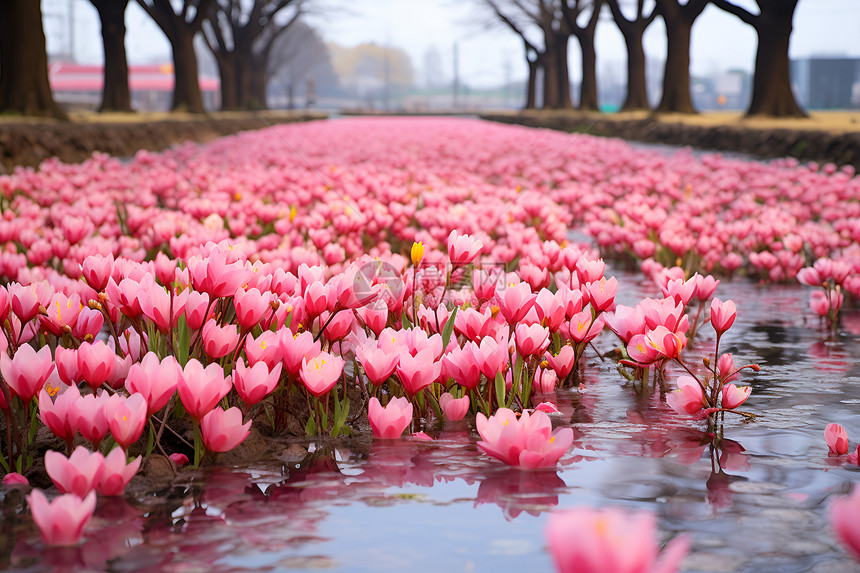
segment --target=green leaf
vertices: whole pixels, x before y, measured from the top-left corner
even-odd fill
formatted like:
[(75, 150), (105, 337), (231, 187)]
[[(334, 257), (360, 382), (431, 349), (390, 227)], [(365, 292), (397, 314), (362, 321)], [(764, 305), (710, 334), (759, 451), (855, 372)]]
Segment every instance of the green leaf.
[(174, 350), (176, 358), (180, 365), (184, 368), (189, 358), (190, 346), (190, 334), (187, 322), (184, 315), (179, 317), (177, 324), (174, 330), (175, 335)]
[(443, 345), (443, 349), (447, 348), (454, 329), (454, 321), (458, 311), (459, 307), (454, 307), (446, 322), (441, 334), (442, 338)]
[(333, 427), (331, 434), (333, 437), (337, 437), (341, 433), (344, 428), (349, 411), (350, 402), (348, 396), (342, 403), (338, 400), (335, 401), (335, 417)]
[(322, 428), (318, 429), (323, 432), (328, 426), (328, 418), (327, 414), (320, 401), (317, 399), (317, 408), (321, 416), (321, 420)]
[(497, 403), (500, 406), (506, 403), (505, 398), (505, 382), (503, 374), (501, 372), (497, 372), (495, 378), (495, 391)]
[(514, 363), (514, 370), (512, 374), (513, 388), (518, 392), (521, 388), (521, 382), (523, 366), (523, 360), (521, 356), (517, 353), (516, 359)]
[(151, 419), (149, 419), (149, 429), (146, 448), (146, 456), (148, 457), (152, 452), (154, 447), (155, 437), (156, 431), (153, 423)]
[(309, 418), (305, 426), (305, 431), (306, 435), (311, 436), (316, 435), (317, 431), (316, 430), (316, 425), (313, 417), (309, 417)]
[(431, 392), (427, 392), (427, 396), (429, 397), (429, 401), (438, 419), (442, 419), (442, 415), (441, 408), (435, 395)]
[[(284, 325), (285, 328), (290, 328), (293, 316), (293, 312), (291, 309), (287, 315)], [(275, 332), (277, 331), (277, 321), (273, 320), (272, 323), (272, 331)]]
[(402, 327), (402, 328), (407, 329), (412, 328), (412, 324), (407, 315), (406, 309), (404, 308), (401, 319)]
[[(34, 409), (30, 413), (30, 425), (28, 433), (28, 444), (32, 444), (39, 426), (39, 417)], [(32, 403), (35, 404), (35, 402)]]

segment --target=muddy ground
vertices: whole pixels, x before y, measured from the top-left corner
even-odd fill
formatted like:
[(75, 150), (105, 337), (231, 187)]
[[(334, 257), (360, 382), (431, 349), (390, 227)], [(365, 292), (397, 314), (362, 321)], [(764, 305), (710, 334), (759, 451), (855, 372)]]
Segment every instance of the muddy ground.
[(503, 113), (481, 114), (483, 119), (507, 123), (619, 138), (643, 142), (745, 154), (762, 159), (793, 157), (801, 161), (830, 162), (840, 165), (851, 165), (860, 170), (860, 113), (854, 112), (813, 114), (808, 120), (769, 120), (745, 119), (733, 114), (706, 114), (688, 117), (657, 117), (646, 114), (620, 114), (608, 115), (567, 112), (526, 111), (517, 113)]
[(142, 149), (158, 151), (186, 141), (205, 143), (220, 137), (242, 131), (260, 129), (279, 124), (326, 118), (322, 113), (248, 113), (243, 114), (215, 114), (207, 116), (176, 115), (117, 114), (113, 117), (77, 117), (68, 122), (44, 121), (9, 118), (0, 119), (0, 173), (9, 172), (16, 166), (37, 166), (46, 159), (56, 157), (66, 163), (77, 163), (91, 157), (94, 151), (127, 158)]

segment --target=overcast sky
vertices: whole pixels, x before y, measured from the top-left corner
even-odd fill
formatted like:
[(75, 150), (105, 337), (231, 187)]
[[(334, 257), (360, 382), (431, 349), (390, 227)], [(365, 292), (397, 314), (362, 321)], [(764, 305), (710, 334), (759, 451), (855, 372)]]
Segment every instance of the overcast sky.
[[(315, 15), (308, 21), (322, 33), (325, 40), (348, 46), (371, 42), (403, 48), (410, 54), (419, 84), (424, 81), (423, 61), (427, 50), (435, 49), (442, 58), (442, 82), (450, 82), (453, 75), (453, 45), (458, 44), (460, 80), (476, 88), (502, 84), (507, 79), (522, 80), (526, 74), (522, 44), (515, 35), (499, 25), (486, 30), (485, 24), (491, 20), (478, 0), (353, 0), (349, 2), (327, 1), (330, 8)], [(795, 17), (790, 52), (792, 58), (814, 55), (839, 55), (860, 57), (860, 0), (800, 0)], [(710, 5), (694, 25), (691, 57), (693, 74), (708, 74), (719, 70), (737, 68), (752, 70), (756, 41), (754, 31), (734, 17)], [(94, 8), (87, 0), (43, 0), (49, 53), (66, 51), (69, 44), (69, 14), (71, 9), (74, 32), (74, 52), (79, 62), (102, 63), (102, 51), (99, 25)], [(169, 45), (160, 31), (133, 0), (127, 12), (127, 49), (131, 63), (166, 62), (170, 59)], [(626, 55), (622, 39), (607, 11), (597, 30), (598, 68), (623, 76)], [(645, 44), (649, 61), (663, 61), (666, 49), (662, 23), (659, 19), (646, 31)], [(571, 39), (571, 77), (579, 78), (578, 49)], [(750, 6), (752, 0), (740, 0)]]

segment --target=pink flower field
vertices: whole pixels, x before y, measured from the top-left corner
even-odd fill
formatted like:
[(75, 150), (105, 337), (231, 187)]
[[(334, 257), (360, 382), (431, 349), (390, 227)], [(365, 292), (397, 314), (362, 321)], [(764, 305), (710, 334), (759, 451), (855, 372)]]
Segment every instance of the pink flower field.
[[(737, 354), (732, 329), (743, 307), (736, 285), (805, 285), (809, 302), (786, 309), (823, 340), (836, 341), (842, 331), (840, 312), (860, 298), (860, 179), (849, 169), (779, 160), (767, 164), (680, 151), (671, 156), (613, 140), (457, 119), (372, 118), (283, 125), (160, 153), (141, 152), (127, 161), (98, 155), (78, 166), (48, 160), (37, 170), (21, 169), (0, 178), (0, 275), (2, 458), (5, 484), (54, 484), (62, 496), (50, 503), (38, 489), (31, 496), (30, 509), (46, 545), (76, 545), (85, 533), (94, 498), (119, 496), (150, 459), (161, 459), (179, 474), (232, 459), (250, 465), (265, 456), (266, 445), (306, 439), (328, 444), (347, 439), (391, 445), (433, 439), (441, 428), (467, 429), (469, 449), (486, 462), (536, 474), (580, 459), (576, 422), (562, 419), (566, 396), (588, 394), (587, 364), (610, 366), (621, 392), (642, 398), (667, 425), (658, 440), (695, 430), (723, 453), (725, 470), (742, 455), (723, 434), (768, 414), (766, 401), (756, 402), (758, 365)], [(629, 531), (639, 539), (633, 571), (676, 571), (690, 545), (688, 537), (675, 541), (658, 561), (654, 516), (641, 512), (629, 526), (621, 509), (562, 514), (546, 524), (550, 550), (559, 571), (620, 571), (620, 566), (577, 568), (583, 548), (564, 540), (585, 539), (612, 563), (626, 550), (613, 540)], [(857, 504), (844, 501), (833, 512), (837, 534), (856, 556)], [(820, 445), (853, 469), (844, 428), (833, 423)], [(660, 295), (630, 298), (644, 283)]]

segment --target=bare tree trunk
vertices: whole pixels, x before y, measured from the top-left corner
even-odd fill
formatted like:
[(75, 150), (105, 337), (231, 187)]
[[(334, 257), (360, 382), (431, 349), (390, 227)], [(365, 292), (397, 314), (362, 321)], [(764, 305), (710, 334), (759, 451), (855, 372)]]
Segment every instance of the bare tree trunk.
[(690, 64), (690, 47), (692, 22), (682, 18), (670, 21), (665, 16), (667, 39), (667, 56), (665, 64), (663, 82), (663, 91), (657, 111), (663, 113), (697, 113), (692, 103), (689, 68)]
[(657, 111), (663, 113), (697, 113), (692, 102), (689, 69), (691, 32), (694, 21), (703, 11), (709, 0), (690, 0), (682, 5), (676, 0), (657, 0), (657, 8), (664, 21), (667, 35), (667, 55), (664, 72), (662, 97)]
[(536, 95), (537, 73), (539, 65), (537, 58), (534, 61), (527, 59), (529, 72), (528, 73), (525, 109), (530, 110), (536, 109)]
[(236, 74), (236, 61), (231, 54), (214, 53), (218, 65), (220, 81), (221, 107), (222, 110), (234, 110), (239, 108), (238, 101), (238, 86)]
[(558, 55), (557, 62), (558, 87), (559, 93), (558, 98), (557, 109), (573, 109), (573, 105), (571, 100), (569, 71), (568, 58), (568, 51), (569, 35), (566, 33), (555, 35), (554, 42), (555, 50)]
[(101, 24), (104, 58), (104, 66), (102, 98), (99, 111), (115, 111), (128, 112), (132, 111), (129, 81), (129, 71), (125, 45), (125, 39), (126, 29), (124, 21), (128, 0), (91, 0), (98, 12)]
[(177, 27), (174, 31), (171, 43), (174, 65), (174, 87), (172, 111), (186, 111), (192, 113), (205, 113), (198, 75), (198, 63), (193, 42), (196, 31), (190, 30), (185, 27)]
[(759, 44), (756, 56), (752, 100), (746, 115), (762, 115), (778, 117), (806, 117), (806, 114), (800, 107), (795, 99), (791, 84), (790, 65), (788, 54), (790, 36), (792, 28), (790, 13), (786, 19), (763, 20), (757, 31)]
[(788, 54), (790, 39), (793, 27), (792, 21), (798, 0), (757, 0), (759, 14), (755, 15), (742, 7), (724, 0), (714, 0), (714, 4), (724, 10), (735, 15), (756, 30), (758, 40), (753, 81), (753, 91), (750, 105), (747, 112), (748, 116), (758, 115), (776, 117), (806, 117), (806, 113), (801, 109), (796, 100), (791, 86), (790, 63)]
[(582, 81), (580, 87), (580, 92), (579, 109), (585, 111), (599, 111), (599, 105), (597, 89), (596, 68), (596, 53), (594, 43), (594, 29), (586, 30), (578, 35), (581, 48), (582, 68)]
[(267, 109), (267, 90), (268, 82), (267, 71), (268, 63), (266, 57), (266, 61), (262, 61), (258, 58), (253, 61), (248, 78), (248, 96), (245, 103), (246, 109)]
[(642, 40), (644, 30), (638, 30), (624, 36), (628, 56), (627, 61), (627, 94), (621, 111), (627, 111), (650, 110), (650, 104), (648, 99), (646, 75), (646, 58)]
[(559, 67), (558, 54), (551, 41), (547, 43), (547, 48), (543, 58), (543, 68), (544, 72), (543, 81), (543, 109), (558, 109), (560, 106), (560, 87), (558, 73)]
[(650, 103), (648, 98), (646, 76), (646, 58), (643, 45), (644, 32), (656, 17), (656, 7), (646, 14), (644, 0), (638, 0), (636, 4), (636, 11), (632, 19), (626, 18), (617, 0), (606, 0), (612, 15), (624, 39), (627, 53), (627, 93), (621, 111), (629, 111), (650, 110)]
[(66, 119), (66, 115), (54, 101), (48, 77), (48, 65), (45, 34), (42, 21), (41, 2), (33, 0), (1, 0), (0, 5), (0, 111), (9, 111), (27, 115), (47, 116)]

